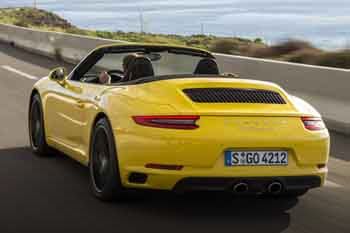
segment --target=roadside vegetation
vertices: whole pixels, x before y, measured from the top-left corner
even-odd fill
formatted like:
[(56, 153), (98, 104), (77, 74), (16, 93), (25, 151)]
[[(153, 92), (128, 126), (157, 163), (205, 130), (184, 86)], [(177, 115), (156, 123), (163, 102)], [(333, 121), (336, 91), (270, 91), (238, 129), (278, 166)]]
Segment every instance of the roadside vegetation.
[(17, 26), (35, 28), (45, 30), (72, 33), (70, 34), (84, 35), (108, 39), (121, 40), (132, 42), (170, 44), (190, 46), (205, 49), (214, 52), (235, 55), (272, 59), (291, 62), (334, 67), (350, 69), (350, 50), (343, 50), (330, 52), (322, 50), (305, 41), (295, 40), (289, 40), (273, 45), (268, 45), (259, 38), (253, 40), (235, 37), (221, 37), (210, 35), (196, 35), (188, 36), (145, 33), (116, 31), (115, 32), (96, 30), (97, 31), (78, 28), (56, 14), (39, 9), (27, 8), (5, 8), (0, 10), (0, 23), (12, 24)]

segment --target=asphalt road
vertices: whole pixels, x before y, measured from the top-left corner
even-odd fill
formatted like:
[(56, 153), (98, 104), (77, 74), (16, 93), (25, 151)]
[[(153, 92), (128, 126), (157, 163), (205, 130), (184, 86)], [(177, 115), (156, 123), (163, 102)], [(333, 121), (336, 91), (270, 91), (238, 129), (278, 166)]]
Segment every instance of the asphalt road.
[(124, 203), (102, 203), (90, 195), (88, 188), (88, 172), (86, 168), (62, 155), (46, 158), (37, 158), (28, 150), (27, 123), (26, 123), (29, 94), (35, 78), (46, 76), (49, 69), (61, 65), (56, 61), (28, 53), (5, 44), (0, 44), (0, 207), (0, 233), (16, 233), (93, 232), (160, 232), (164, 233), (171, 232), (216, 232), (257, 232), (276, 233), (280, 232), (297, 233), (350, 233), (350, 137), (332, 133), (332, 155), (329, 165), (330, 171), (327, 184), (323, 188), (310, 191), (307, 195), (297, 199), (286, 200), (249, 197), (244, 198), (213, 194), (204, 194), (193, 196), (177, 196), (167, 193), (138, 193)]

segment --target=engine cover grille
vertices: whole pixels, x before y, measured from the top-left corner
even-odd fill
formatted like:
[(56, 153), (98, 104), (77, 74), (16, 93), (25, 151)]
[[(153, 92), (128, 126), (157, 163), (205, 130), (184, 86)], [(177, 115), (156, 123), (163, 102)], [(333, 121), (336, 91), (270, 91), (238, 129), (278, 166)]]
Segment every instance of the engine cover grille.
[(270, 104), (286, 104), (285, 100), (282, 97), (279, 93), (272, 91), (268, 90), (252, 89), (226, 88), (191, 88), (189, 89), (184, 89), (183, 92), (193, 101), (199, 103), (247, 103)]

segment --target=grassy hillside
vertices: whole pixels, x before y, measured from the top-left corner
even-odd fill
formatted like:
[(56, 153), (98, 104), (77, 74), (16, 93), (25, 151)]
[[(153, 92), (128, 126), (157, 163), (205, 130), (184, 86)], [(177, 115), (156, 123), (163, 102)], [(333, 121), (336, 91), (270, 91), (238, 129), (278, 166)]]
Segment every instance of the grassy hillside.
[(18, 26), (27, 27), (43, 28), (47, 29), (60, 30), (58, 31), (74, 28), (76, 28), (66, 20), (53, 13), (38, 9), (28, 8), (5, 8), (0, 10), (0, 22), (8, 24), (13, 24)]
[(78, 28), (56, 14), (39, 9), (27, 8), (8, 8), (6, 9), (0, 9), (0, 22), (25, 27), (44, 29), (54, 31), (66, 32), (74, 34), (93, 36), (110, 39), (123, 40), (134, 42), (170, 44), (176, 44), (197, 47), (205, 49), (210, 49), (211, 46), (222, 39), (229, 40), (231, 43), (244, 46), (254, 43), (254, 41), (238, 38), (225, 38), (213, 36), (199, 35), (188, 36), (156, 34), (147, 33), (127, 32), (118, 31), (116, 32), (87, 30)]
[(0, 23), (12, 24), (18, 26), (35, 28), (53, 31), (65, 32), (74, 34), (91, 36), (109, 39), (122, 40), (133, 42), (172, 44), (182, 45), (196, 47), (209, 50), (213, 52), (262, 58), (266, 58), (292, 62), (335, 67), (350, 69), (350, 50), (335, 51), (333, 52), (324, 51), (315, 47), (311, 44), (305, 41), (291, 40), (274, 45), (267, 45), (259, 38), (253, 40), (234, 37), (221, 37), (210, 35), (195, 35), (189, 36), (157, 34), (116, 31), (116, 32), (82, 29), (73, 25), (66, 20), (55, 14), (44, 10), (29, 8), (7, 8), (5, 9), (0, 9)]

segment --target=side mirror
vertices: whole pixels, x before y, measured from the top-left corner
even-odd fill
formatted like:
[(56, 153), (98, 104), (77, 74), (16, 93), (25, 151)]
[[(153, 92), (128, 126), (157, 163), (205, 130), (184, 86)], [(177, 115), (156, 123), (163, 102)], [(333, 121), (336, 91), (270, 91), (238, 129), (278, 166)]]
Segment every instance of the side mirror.
[(61, 68), (57, 68), (51, 71), (49, 75), (49, 79), (53, 81), (55, 81), (62, 85), (64, 84), (67, 79), (67, 73), (65, 69), (66, 68), (59, 67)]

